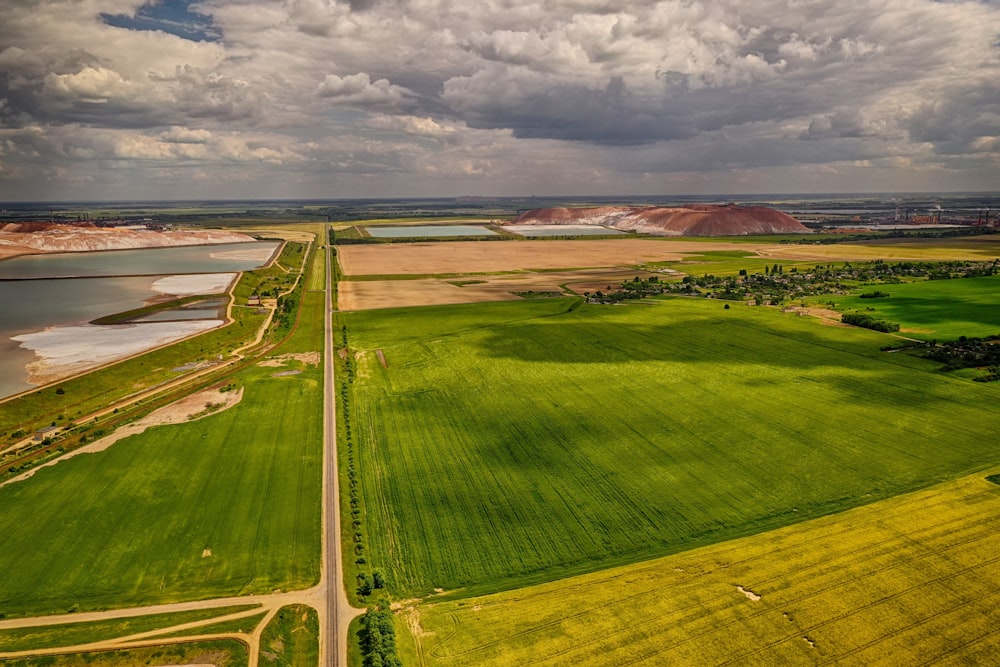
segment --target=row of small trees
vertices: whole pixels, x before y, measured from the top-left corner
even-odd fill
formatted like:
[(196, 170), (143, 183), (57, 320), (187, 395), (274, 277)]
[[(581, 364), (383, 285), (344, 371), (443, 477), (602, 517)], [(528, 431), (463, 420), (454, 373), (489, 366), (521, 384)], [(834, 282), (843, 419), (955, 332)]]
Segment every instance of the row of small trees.
[(870, 315), (862, 313), (846, 313), (841, 316), (841, 321), (846, 324), (865, 328), (881, 332), (890, 333), (899, 331), (900, 327), (898, 323), (876, 318)]
[[(368, 565), (365, 556), (365, 536), (363, 528), (360, 493), (350, 416), (350, 386), (355, 380), (354, 360), (350, 352), (347, 327), (342, 325), (340, 341), (345, 370), (344, 378), (340, 384), (340, 401), (344, 438), (347, 454), (347, 469), (351, 523), (353, 535), (355, 563), (360, 569)], [(387, 601), (384, 597), (369, 608), (360, 620), (359, 640), (364, 667), (401, 667), (402, 663), (397, 655), (393, 617)], [(380, 572), (363, 569), (357, 574), (357, 595), (364, 600), (385, 589), (386, 583)]]
[[(363, 529), (360, 494), (358, 484), (357, 464), (355, 455), (350, 416), (350, 385), (354, 382), (355, 373), (353, 360), (349, 347), (347, 329), (346, 325), (341, 328), (341, 350), (345, 368), (345, 378), (340, 383), (340, 397), (341, 419), (344, 429), (344, 442), (347, 452), (347, 471), (349, 490), (349, 500), (354, 544), (355, 564), (359, 566), (366, 565), (364, 533)], [(364, 582), (359, 580), (359, 588), (358, 593), (361, 597), (361, 586)]]

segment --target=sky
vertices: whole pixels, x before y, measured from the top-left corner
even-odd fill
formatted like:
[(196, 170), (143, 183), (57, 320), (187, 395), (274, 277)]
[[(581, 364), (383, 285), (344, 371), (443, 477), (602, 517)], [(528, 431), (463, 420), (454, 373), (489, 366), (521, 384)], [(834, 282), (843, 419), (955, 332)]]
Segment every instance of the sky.
[(1000, 191), (1000, 0), (817, 0), (622, 1), (606, 0), (159, 0), (0, 0), (0, 201), (596, 195), (970, 191)]

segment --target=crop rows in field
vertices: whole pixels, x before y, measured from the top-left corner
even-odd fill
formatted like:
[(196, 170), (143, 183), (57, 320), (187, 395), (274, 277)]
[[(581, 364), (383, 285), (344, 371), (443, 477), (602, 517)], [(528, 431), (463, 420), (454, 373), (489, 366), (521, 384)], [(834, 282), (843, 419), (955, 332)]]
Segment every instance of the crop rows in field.
[[(923, 361), (878, 353), (884, 337), (870, 332), (820, 326), (813, 320), (750, 307), (724, 311), (717, 302), (672, 298), (658, 304), (619, 308), (586, 305), (568, 310), (569, 301), (486, 305), (349, 314), (344, 317), (360, 355), (353, 399), (372, 561), (386, 568), (395, 593), (404, 596), (465, 587), (464, 595), (660, 555), (792, 523), (914, 489), (998, 461), (991, 443), (1000, 421), (1000, 390), (933, 375)], [(386, 366), (373, 353), (381, 348)]]
[(644, 661), (648, 664), (806, 664), (886, 665), (948, 663), (987, 664), (1000, 657), (997, 602), (1000, 579), (1000, 488), (978, 475), (834, 516), (661, 559), (505, 593), (454, 602), (420, 605), (403, 617), (420, 630), (405, 647), (413, 665), (625, 665)]
[[(237, 406), (196, 421), (152, 429), (119, 442), (103, 452), (81, 456), (39, 471), (33, 478), (0, 488), (0, 522), (9, 527), (0, 536), (0, 570), (11, 574), (0, 581), (0, 611), (9, 616), (188, 599), (306, 587), (318, 578), (320, 557), (320, 506), (322, 453), (322, 370), (317, 366), (288, 361), (301, 374), (279, 376), (282, 368), (250, 368), (239, 375), (244, 397)], [(323, 325), (319, 319), (298, 331), (305, 341), (310, 327)]]

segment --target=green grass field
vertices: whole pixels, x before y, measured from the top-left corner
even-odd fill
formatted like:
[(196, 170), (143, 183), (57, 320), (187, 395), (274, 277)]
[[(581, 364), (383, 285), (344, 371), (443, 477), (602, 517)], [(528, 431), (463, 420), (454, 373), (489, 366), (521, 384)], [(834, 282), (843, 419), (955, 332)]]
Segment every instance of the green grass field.
[[(9, 528), (0, 534), (0, 570), (9, 574), (0, 579), (0, 613), (13, 616), (153, 603), (306, 587), (318, 580), (320, 560), (320, 500), (322, 465), (322, 367), (290, 361), (287, 368), (253, 366), (237, 375), (245, 393), (240, 405), (197, 421), (155, 428), (121, 441), (104, 452), (79, 456), (38, 472), (32, 479), (0, 488), (0, 523)], [(322, 350), (322, 293), (306, 293), (303, 299), (303, 317), (288, 344), (276, 353)], [(301, 370), (299, 375), (277, 376), (288, 369)]]
[[(437, 586), (462, 596), (508, 588), (663, 555), (775, 528), (893, 496), (1000, 462), (994, 443), (1000, 422), (1000, 388), (930, 373), (935, 364), (878, 351), (890, 338), (873, 332), (829, 326), (771, 309), (737, 307), (728, 311), (713, 300), (670, 298), (658, 303), (621, 307), (582, 305), (574, 299), (362, 312), (342, 315), (359, 356), (352, 401), (371, 563), (385, 571), (395, 596), (427, 595)], [(375, 356), (382, 349), (387, 368)]]
[[(1000, 658), (998, 595), (1000, 588), (1000, 487), (977, 475), (799, 525), (651, 561), (490, 596), (411, 607), (397, 618), (402, 658), (413, 667), (556, 665), (591, 667), (635, 664), (870, 665), (996, 664)], [(738, 587), (760, 598), (755, 601)]]
[(953, 340), (963, 335), (981, 337), (1000, 333), (1000, 276), (927, 281), (861, 288), (860, 293), (877, 290), (889, 293), (890, 297), (862, 299), (859, 295), (833, 298), (839, 310), (848, 311), (874, 309), (870, 313), (875, 317), (899, 323), (904, 328), (903, 335), (924, 340)]
[(252, 609), (260, 605), (245, 605), (193, 611), (159, 614), (106, 621), (74, 623), (13, 629), (0, 630), (0, 652), (10, 652), (43, 648), (72, 646), (165, 628), (187, 623), (220, 617), (229, 614)]

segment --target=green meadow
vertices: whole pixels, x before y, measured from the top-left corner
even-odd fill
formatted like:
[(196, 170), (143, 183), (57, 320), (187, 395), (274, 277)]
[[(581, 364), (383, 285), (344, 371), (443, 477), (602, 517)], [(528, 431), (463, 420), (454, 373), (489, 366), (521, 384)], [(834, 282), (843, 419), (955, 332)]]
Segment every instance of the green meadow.
[(598, 306), (565, 299), (342, 313), (358, 363), (351, 402), (371, 563), (386, 572), (393, 594), (403, 598), (443, 589), (454, 597), (496, 591), (664, 555), (789, 525), (918, 489), (1000, 462), (994, 443), (1000, 424), (1000, 387), (939, 376), (929, 362), (878, 351), (892, 338), (865, 330), (829, 326), (769, 308), (724, 308), (717, 300), (674, 298), (628, 306)]
[(265, 667), (316, 667), (319, 663), (319, 623), (317, 611), (311, 607), (303, 605), (290, 605), (281, 608), (264, 629), (260, 638), (259, 664)]
[[(960, 336), (981, 337), (1000, 334), (1000, 276), (943, 280), (930, 280), (901, 284), (879, 285), (861, 288), (857, 294), (849, 297), (837, 297), (835, 301), (838, 309), (846, 311), (866, 311), (878, 318), (900, 323), (904, 330), (900, 334), (923, 340), (954, 340)], [(884, 298), (860, 298), (860, 294), (877, 290), (890, 294)]]

